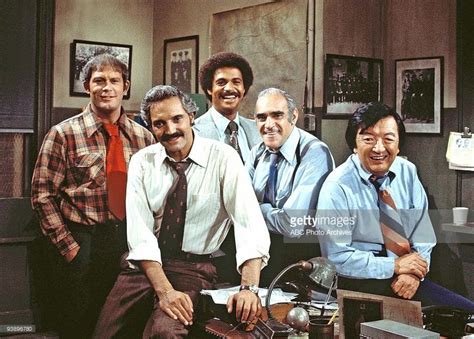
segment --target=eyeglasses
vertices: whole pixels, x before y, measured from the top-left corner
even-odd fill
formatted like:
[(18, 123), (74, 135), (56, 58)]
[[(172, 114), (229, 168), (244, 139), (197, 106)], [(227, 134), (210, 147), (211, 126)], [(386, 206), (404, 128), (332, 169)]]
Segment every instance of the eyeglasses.
[(377, 138), (371, 135), (359, 135), (358, 138), (360, 141), (366, 145), (374, 147), (379, 141), (380, 140), (384, 146), (391, 146), (397, 144), (399, 140), (397, 137), (389, 135), (384, 137), (379, 137)]

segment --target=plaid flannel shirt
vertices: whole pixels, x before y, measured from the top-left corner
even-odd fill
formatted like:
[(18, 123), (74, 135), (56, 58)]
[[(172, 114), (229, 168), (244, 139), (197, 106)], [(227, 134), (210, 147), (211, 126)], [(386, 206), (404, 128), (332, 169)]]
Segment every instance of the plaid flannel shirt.
[[(88, 225), (104, 223), (115, 219), (107, 207), (106, 166), (106, 157), (108, 137), (101, 120), (93, 113), (89, 104), (83, 112), (52, 127), (45, 137), (37, 159), (32, 180), (32, 195), (31, 202), (40, 219), (42, 231), (55, 244), (62, 255), (78, 246), (67, 227), (67, 221)], [(154, 137), (149, 131), (128, 118), (123, 110), (118, 122), (121, 137), (124, 147), (124, 155), (128, 167), (130, 157), (140, 149), (154, 143)]]

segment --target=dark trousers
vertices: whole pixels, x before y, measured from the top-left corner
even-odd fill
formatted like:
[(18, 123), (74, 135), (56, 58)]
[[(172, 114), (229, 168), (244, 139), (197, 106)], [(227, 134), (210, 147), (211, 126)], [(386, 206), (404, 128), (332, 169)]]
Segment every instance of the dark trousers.
[[(178, 320), (174, 320), (160, 309), (156, 295), (144, 273), (138, 270), (132, 270), (128, 269), (121, 272), (112, 290), (108, 296), (97, 323), (93, 338), (138, 338), (142, 336), (146, 338), (182, 338), (188, 335), (189, 329)], [(217, 279), (216, 268), (212, 262), (204, 262), (198, 263), (172, 259), (163, 261), (163, 269), (168, 279), (176, 290), (183, 292), (189, 295), (192, 301), (195, 312), (198, 308), (199, 294), (202, 289), (212, 289)]]
[(58, 330), (61, 338), (90, 338), (101, 308), (120, 271), (120, 257), (126, 250), (126, 226), (122, 223), (118, 224), (88, 226), (71, 223), (67, 224), (74, 238), (80, 245), (80, 249), (76, 257), (68, 264), (55, 247), (49, 243), (49, 258), (51, 273), (51, 283), (49, 295), (54, 300), (48, 304), (53, 308), (46, 311), (55, 319), (49, 323), (53, 324), (54, 329)]
[[(306, 260), (311, 258), (320, 256), (320, 251), (319, 244), (315, 243), (306, 243), (302, 242), (298, 243), (287, 243), (282, 235), (271, 233), (270, 235), (271, 239), (270, 252), (269, 250), (270, 258), (267, 266), (262, 270), (260, 280), (260, 286), (264, 287), (268, 287), (277, 274), (284, 269), (284, 268), (301, 260)], [(298, 276), (297, 271), (294, 270), (287, 273), (279, 282), (286, 281), (297, 280)]]
[[(470, 312), (474, 312), (474, 302), (427, 279), (424, 279), (420, 284), (420, 285), (412, 300), (416, 300), (421, 302), (423, 306), (430, 306), (434, 305), (439, 306), (447, 306), (459, 308), (466, 310)], [(350, 290), (399, 298), (393, 291), (391, 288), (392, 279), (354, 279), (339, 277), (338, 280), (338, 288), (343, 289)]]

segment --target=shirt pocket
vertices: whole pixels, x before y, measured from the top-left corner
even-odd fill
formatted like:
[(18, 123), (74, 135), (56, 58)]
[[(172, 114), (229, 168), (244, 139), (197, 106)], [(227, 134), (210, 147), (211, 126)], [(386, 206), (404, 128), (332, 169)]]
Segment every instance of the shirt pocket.
[(75, 156), (72, 160), (72, 170), (74, 179), (78, 187), (83, 186), (90, 188), (92, 188), (104, 185), (105, 181), (104, 158), (103, 154), (99, 153), (88, 153), (86, 154), (79, 154)]

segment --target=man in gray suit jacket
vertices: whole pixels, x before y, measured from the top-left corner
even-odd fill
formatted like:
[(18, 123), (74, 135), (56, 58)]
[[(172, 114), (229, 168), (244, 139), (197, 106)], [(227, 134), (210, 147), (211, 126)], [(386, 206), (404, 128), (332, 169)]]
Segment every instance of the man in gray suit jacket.
[(212, 107), (203, 115), (195, 121), (194, 129), (198, 135), (223, 142), (227, 143), (239, 152), (243, 163), (250, 153), (251, 148), (262, 140), (261, 139), (254, 120), (248, 119), (238, 114), (240, 105), (244, 97), (247, 93), (253, 82), (253, 74), (252, 69), (247, 60), (241, 56), (237, 54), (229, 52), (222, 52), (212, 56), (200, 67), (199, 78), (201, 87), (212, 104)]

